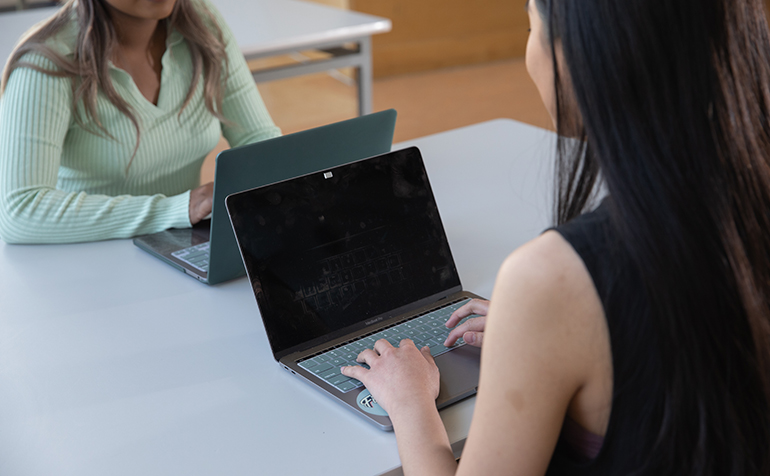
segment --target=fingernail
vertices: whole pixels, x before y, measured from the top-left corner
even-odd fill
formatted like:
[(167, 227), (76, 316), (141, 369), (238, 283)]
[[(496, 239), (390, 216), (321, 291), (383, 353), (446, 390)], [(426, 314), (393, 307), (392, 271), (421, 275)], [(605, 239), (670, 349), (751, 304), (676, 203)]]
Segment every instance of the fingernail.
[(476, 339), (476, 337), (475, 333), (466, 333), (464, 336), (464, 340), (468, 343), (472, 344), (475, 343)]

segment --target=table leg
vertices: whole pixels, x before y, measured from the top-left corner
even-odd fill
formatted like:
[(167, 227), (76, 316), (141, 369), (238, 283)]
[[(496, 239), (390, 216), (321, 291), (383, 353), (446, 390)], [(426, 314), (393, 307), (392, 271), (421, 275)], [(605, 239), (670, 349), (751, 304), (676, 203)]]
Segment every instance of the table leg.
[[(373, 79), (372, 66), (371, 36), (347, 42), (356, 45), (355, 49), (337, 44), (316, 48), (329, 54), (329, 58), (251, 71), (253, 77), (256, 82), (264, 82), (348, 67), (355, 67), (357, 75), (356, 82), (358, 98), (358, 114), (362, 115), (371, 113), (373, 108), (372, 95), (372, 83)], [(275, 54), (246, 57), (247, 60), (270, 56), (275, 56), (297, 52), (292, 50), (276, 51)]]
[(373, 108), (372, 101), (372, 85), (373, 77), (372, 70), (371, 37), (366, 37), (361, 39), (359, 44), (360, 52), (360, 62), (357, 68), (358, 97), (359, 107), (359, 115), (363, 115), (371, 113)]

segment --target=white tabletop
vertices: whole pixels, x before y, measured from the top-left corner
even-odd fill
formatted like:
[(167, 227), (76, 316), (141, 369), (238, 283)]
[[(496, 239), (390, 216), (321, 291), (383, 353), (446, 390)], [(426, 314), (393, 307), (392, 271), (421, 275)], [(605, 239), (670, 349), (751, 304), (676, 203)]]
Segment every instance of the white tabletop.
[(241, 50), (245, 56), (249, 56), (271, 54), (276, 51), (310, 49), (321, 45), (351, 41), (375, 34), (391, 31), (391, 23), (388, 19), (313, 3), (295, 0), (213, 0), (230, 27)]
[[(297, 0), (213, 0), (233, 32), (237, 43), (245, 56), (259, 56), (287, 50), (299, 51), (333, 43), (340, 43), (390, 31), (392, 23), (388, 19)], [(54, 14), (59, 7), (47, 7), (36, 9), (0, 14), (0, 64), (4, 64), (21, 35), (35, 24)]]
[[(0, 475), (111, 475), (312, 474), (359, 475), (378, 474), (400, 465), (394, 435), (378, 429), (282, 369), (273, 360), (249, 283), (245, 278), (214, 287), (203, 285), (136, 248), (129, 239), (73, 245), (20, 246), (0, 243)], [(511, 250), (534, 237), (548, 225), (551, 152), (553, 134), (509, 120), (497, 120), (397, 145), (417, 145), (422, 151), (464, 287), (489, 297), (498, 265)], [(441, 412), (453, 442), (467, 433), (473, 405), (472, 398)]]

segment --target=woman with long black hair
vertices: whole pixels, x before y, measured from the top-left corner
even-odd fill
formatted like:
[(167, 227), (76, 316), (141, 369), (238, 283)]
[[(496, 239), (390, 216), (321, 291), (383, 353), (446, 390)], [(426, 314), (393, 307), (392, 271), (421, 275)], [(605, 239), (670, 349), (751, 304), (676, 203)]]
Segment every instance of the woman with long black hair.
[[(397, 349), (382, 340), (358, 357), (371, 367), (346, 367), (343, 373), (361, 380), (392, 418), (405, 474), (628, 475), (770, 475), (770, 94), (770, 38), (761, 0), (531, 0), (527, 6), (531, 25), (526, 64), (561, 135), (558, 159), (556, 227), (514, 252), (502, 266), (490, 303), (474, 302), (455, 313), (448, 325), (473, 312), (484, 315), (453, 330), (447, 344), (461, 336), (482, 348), (481, 377), (473, 420), (461, 462), (457, 467), (433, 401), (438, 392), (438, 372), (428, 352), (405, 340)], [(608, 192), (596, 208), (592, 205), (600, 188)]]

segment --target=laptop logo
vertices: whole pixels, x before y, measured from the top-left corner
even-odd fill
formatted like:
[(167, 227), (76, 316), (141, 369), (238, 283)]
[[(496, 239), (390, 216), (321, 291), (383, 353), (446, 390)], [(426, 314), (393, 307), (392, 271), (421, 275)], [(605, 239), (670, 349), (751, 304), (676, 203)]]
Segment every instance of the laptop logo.
[(372, 394), (370, 394), (361, 399), (360, 404), (365, 407), (371, 409), (372, 407), (373, 409), (375, 404), (377, 404), (376, 399), (375, 401), (371, 395)]
[(324, 176), (325, 179), (328, 179), (333, 177), (333, 175), (331, 171), (327, 171), (329, 172), (324, 172), (323, 176)]
[(369, 326), (383, 320), (383, 317), (382, 316), (366, 321), (365, 322), (365, 326)]

